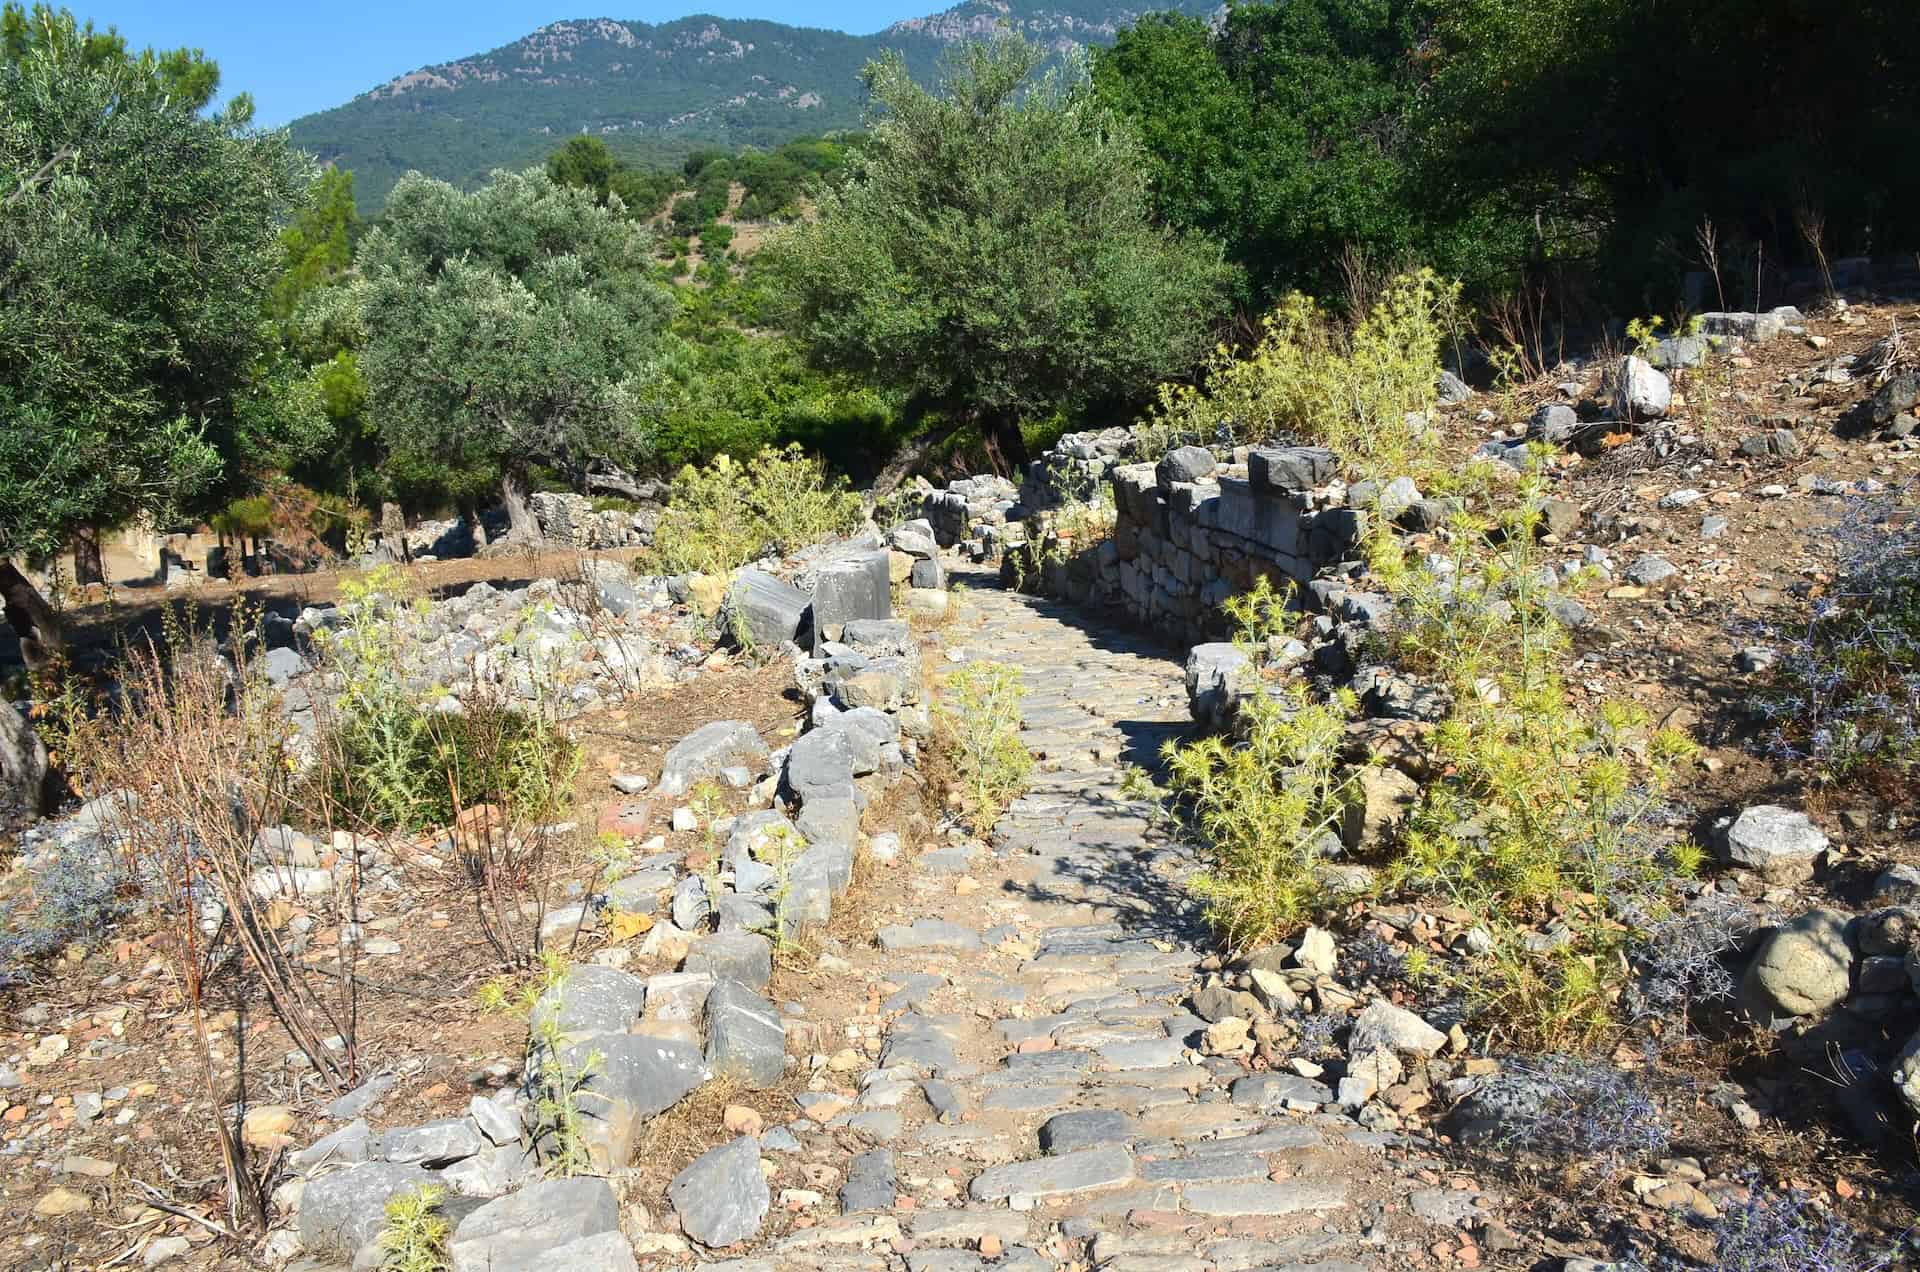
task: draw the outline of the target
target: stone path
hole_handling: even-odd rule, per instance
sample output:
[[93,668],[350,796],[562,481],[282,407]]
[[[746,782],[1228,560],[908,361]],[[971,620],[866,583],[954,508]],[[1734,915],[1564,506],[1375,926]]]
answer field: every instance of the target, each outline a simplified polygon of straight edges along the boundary
[[[1039,759],[1034,784],[999,824],[988,854],[943,848],[911,864],[920,914],[882,928],[874,963],[855,964],[886,993],[871,1020],[881,1046],[871,1062],[851,1052],[814,1086],[861,1090],[851,1105],[822,1091],[800,1097],[823,1132],[787,1141],[821,1166],[819,1183],[839,1187],[840,1215],[771,1240],[752,1256],[716,1265],[733,1271],[908,1269],[912,1272],[1100,1268],[1115,1272],[1200,1272],[1263,1268],[1339,1272],[1408,1267],[1477,1266],[1477,1253],[1453,1260],[1476,1200],[1397,1136],[1369,1131],[1336,1110],[1326,1085],[1295,1074],[1251,1074],[1237,1058],[1203,1057],[1194,1049],[1207,1025],[1186,1007],[1207,945],[1182,881],[1193,864],[1123,789],[1125,762],[1146,762],[1188,723],[1181,665],[1162,650],[1042,600],[1013,595],[976,579],[966,601],[974,616],[941,634],[953,657],[1011,662],[1025,671],[1024,739]],[[837,1158],[822,1149],[850,1141],[861,1147]]]

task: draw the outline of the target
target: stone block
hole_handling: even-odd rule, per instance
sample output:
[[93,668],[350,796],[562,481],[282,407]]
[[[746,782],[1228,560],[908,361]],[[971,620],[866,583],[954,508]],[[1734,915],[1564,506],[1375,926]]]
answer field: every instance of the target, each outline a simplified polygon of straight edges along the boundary
[[870,552],[827,564],[818,571],[813,588],[812,607],[814,645],[816,652],[825,641],[840,639],[847,622],[865,620],[886,620],[891,618],[891,589],[888,559],[885,552]]
[[[805,646],[809,630],[810,600],[799,589],[763,571],[747,568],[738,573],[729,589],[720,617],[723,631],[756,647],[776,650],[789,643]],[[884,579],[885,560],[883,555],[880,562]]]

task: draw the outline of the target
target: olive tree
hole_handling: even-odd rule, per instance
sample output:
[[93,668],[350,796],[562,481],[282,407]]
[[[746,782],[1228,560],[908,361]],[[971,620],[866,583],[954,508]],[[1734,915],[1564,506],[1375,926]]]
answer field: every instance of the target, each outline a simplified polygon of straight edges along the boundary
[[495,173],[488,184],[472,193],[411,173],[395,185],[380,225],[364,238],[357,253],[366,337],[360,361],[368,389],[368,408],[393,452],[486,464],[496,468],[515,538],[534,541],[540,533],[526,503],[530,471],[537,464],[579,474],[595,459],[627,464],[646,452],[647,381],[673,301],[649,276],[647,232],[624,218],[617,197],[602,206],[591,190],[560,185],[538,169]]
[[914,84],[903,59],[892,54],[869,64],[863,75],[875,104],[869,141],[852,152],[845,182],[819,196],[817,216],[797,226],[775,245],[773,261],[789,303],[788,321],[821,368],[849,372],[900,390],[944,421],[890,464],[879,485],[890,488],[938,439],[971,423],[1013,463],[1025,461],[1021,420],[1092,402],[1132,396],[1189,367],[1207,345],[1229,276],[1216,243],[1152,224],[1146,158],[1128,126],[1094,100],[1079,62],[1035,78],[1045,51],[1014,36],[957,47],[937,94]]
[[243,94],[215,113],[207,109],[219,80],[212,64],[189,52],[131,54],[117,36],[80,26],[68,12],[8,5],[0,13],[0,597],[30,666],[48,658],[62,643],[57,617],[16,564],[55,553],[80,532],[196,508],[259,464],[276,462],[324,437],[310,416],[291,421],[262,402],[258,381],[274,337],[263,307],[279,265],[278,229],[305,192],[310,168],[281,135],[251,129],[251,104]]

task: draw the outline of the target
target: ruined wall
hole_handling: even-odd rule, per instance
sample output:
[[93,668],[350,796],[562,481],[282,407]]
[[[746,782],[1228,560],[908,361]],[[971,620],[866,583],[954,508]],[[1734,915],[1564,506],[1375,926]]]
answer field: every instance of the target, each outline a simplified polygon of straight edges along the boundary
[[1270,448],[1236,452],[1236,462],[1221,467],[1207,450],[1185,446],[1158,462],[1121,465],[1108,473],[1117,519],[1112,537],[1089,547],[1041,539],[1009,553],[1005,571],[1009,579],[1079,603],[1105,604],[1172,640],[1197,641],[1222,630],[1220,603],[1265,577],[1278,589],[1291,582],[1304,587],[1325,569],[1355,554],[1365,533],[1367,513],[1348,504],[1348,490],[1334,482],[1339,467],[1333,453],[1316,447]]

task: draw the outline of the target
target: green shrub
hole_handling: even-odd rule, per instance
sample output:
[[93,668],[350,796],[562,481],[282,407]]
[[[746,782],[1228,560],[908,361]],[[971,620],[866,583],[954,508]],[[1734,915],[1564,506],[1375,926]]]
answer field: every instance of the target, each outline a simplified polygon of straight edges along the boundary
[[536,821],[560,810],[570,796],[579,761],[578,748],[558,732],[539,708],[523,712],[498,701],[474,700],[460,714],[433,710],[407,681],[400,654],[418,635],[427,602],[408,597],[404,577],[390,565],[342,584],[342,624],[314,634],[324,658],[342,676],[343,690],[324,719],[317,764],[311,775],[332,808],[366,826],[409,829],[450,823],[460,807],[489,802]]
[[[1314,872],[1331,835],[1337,839],[1347,809],[1359,799],[1357,773],[1340,764],[1344,729],[1358,705],[1351,693],[1341,693],[1328,702],[1313,702],[1303,684],[1293,683],[1247,697],[1240,706],[1239,732],[1245,733],[1244,745],[1218,736],[1187,743],[1168,742],[1163,749],[1170,795],[1181,801],[1187,825],[1197,837],[1207,866],[1192,885],[1206,903],[1208,920],[1231,948],[1248,948],[1275,941],[1312,916],[1328,899]],[[1271,642],[1286,637],[1293,625],[1285,593],[1275,591],[1263,576],[1252,589],[1223,603],[1238,648],[1259,667]]]
[[462,807],[488,802],[535,821],[564,809],[579,765],[579,750],[532,714],[482,702],[456,714],[414,706],[376,720],[342,717],[337,734],[337,760],[325,766],[335,806],[364,825],[407,829],[450,824]]
[[[1477,1013],[1527,1041],[1552,1046],[1592,1046],[1617,1025],[1616,999],[1625,978],[1624,947],[1636,918],[1664,912],[1664,884],[1699,867],[1700,849],[1664,836],[1654,821],[1662,792],[1696,747],[1678,730],[1648,731],[1643,711],[1612,701],[1589,713],[1573,707],[1558,671],[1570,642],[1554,613],[1549,570],[1535,547],[1541,492],[1537,476],[1524,480],[1518,505],[1497,518],[1456,517],[1445,564],[1410,564],[1390,535],[1377,539],[1372,564],[1397,601],[1389,649],[1401,665],[1438,681],[1452,696],[1451,709],[1429,738],[1427,764],[1433,773],[1385,870],[1390,886],[1442,899],[1471,913],[1492,939],[1484,955],[1462,964],[1420,959],[1415,969],[1448,981]],[[1528,927],[1552,914],[1563,936],[1544,950]]]
[[1223,346],[1211,356],[1201,386],[1163,384],[1158,404],[1145,421],[1143,436],[1225,438],[1247,444],[1289,438],[1329,447],[1366,472],[1395,476],[1408,470],[1419,445],[1404,417],[1431,409],[1436,391],[1442,346],[1457,321],[1458,286],[1423,270],[1393,279],[1363,320],[1349,329],[1307,295],[1291,294],[1263,320],[1263,336],[1244,358],[1235,359]]
[[1301,925],[1321,907],[1326,897],[1313,874],[1329,835],[1337,839],[1346,810],[1358,799],[1356,770],[1345,769],[1339,760],[1345,725],[1356,704],[1348,693],[1327,704],[1312,701],[1303,685],[1295,684],[1245,699],[1240,708],[1247,732],[1244,745],[1216,736],[1185,744],[1169,743],[1165,749],[1170,791],[1182,801],[1206,859],[1206,869],[1192,881],[1195,892],[1206,901],[1208,920],[1232,949],[1269,944]]
[[447,1191],[441,1186],[429,1185],[399,1193],[388,1200],[384,1209],[384,1225],[378,1237],[381,1272],[443,1272],[449,1266],[447,1246],[452,1226],[442,1211]]
[[936,722],[936,745],[953,767],[969,824],[977,834],[987,834],[1014,800],[1028,787],[1034,759],[1020,739],[1021,707],[1026,692],[1020,669],[999,662],[983,661],[965,664],[948,675],[942,683]]
[[782,449],[764,448],[745,466],[722,454],[702,469],[688,464],[673,480],[668,508],[656,529],[650,566],[666,573],[698,572],[721,575],[769,553],[788,553],[857,528],[864,514],[861,499],[843,479],[829,477],[822,461],[803,452],[796,444]]

